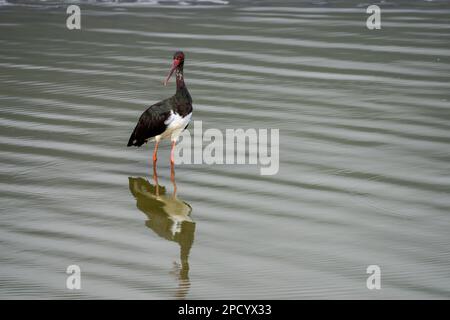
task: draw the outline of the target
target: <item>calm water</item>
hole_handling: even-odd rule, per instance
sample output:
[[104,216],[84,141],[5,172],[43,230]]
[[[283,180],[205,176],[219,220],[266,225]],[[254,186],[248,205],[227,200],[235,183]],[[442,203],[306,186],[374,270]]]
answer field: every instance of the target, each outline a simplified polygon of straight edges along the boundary
[[[0,243],[0,298],[126,298],[149,299],[196,298],[338,298],[450,298],[450,6],[447,2],[405,1],[382,4],[382,30],[366,29],[366,2],[290,2],[264,1],[261,7],[251,1],[162,3],[82,5],[82,30],[67,31],[65,6],[36,1],[0,2]],[[176,195],[170,177],[168,142],[161,146],[158,167],[158,186],[151,177],[151,144],[137,150],[125,147],[139,114],[151,104],[171,95],[175,85],[162,86],[174,50],[180,48],[186,52],[185,78],[194,100],[194,120],[203,120],[203,128],[280,128],[280,170],[276,176],[261,176],[256,165],[180,165],[176,167]],[[73,264],[82,267],[82,290],[66,290],[66,267]],[[381,291],[366,289],[366,267],[379,264],[382,274]]]

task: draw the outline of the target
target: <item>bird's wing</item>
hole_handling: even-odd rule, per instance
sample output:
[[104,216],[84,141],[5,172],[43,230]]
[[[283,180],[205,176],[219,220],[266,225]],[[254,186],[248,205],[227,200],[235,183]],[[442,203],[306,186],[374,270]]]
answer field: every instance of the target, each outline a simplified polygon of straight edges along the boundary
[[160,134],[164,132],[166,128],[165,122],[170,116],[170,107],[166,100],[158,103],[151,106],[145,111],[141,115],[135,128],[129,139],[128,146],[140,146],[147,141],[147,139],[151,138]]

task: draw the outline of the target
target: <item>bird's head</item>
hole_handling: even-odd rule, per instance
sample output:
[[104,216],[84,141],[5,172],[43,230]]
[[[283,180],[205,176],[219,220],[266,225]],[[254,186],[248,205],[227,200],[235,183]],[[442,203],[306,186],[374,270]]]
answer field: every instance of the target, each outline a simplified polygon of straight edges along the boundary
[[164,82],[164,85],[168,85],[167,84],[174,71],[178,69],[181,70],[182,70],[184,63],[185,56],[183,52],[182,51],[178,51],[174,53],[173,58],[172,65],[168,75],[167,76]]

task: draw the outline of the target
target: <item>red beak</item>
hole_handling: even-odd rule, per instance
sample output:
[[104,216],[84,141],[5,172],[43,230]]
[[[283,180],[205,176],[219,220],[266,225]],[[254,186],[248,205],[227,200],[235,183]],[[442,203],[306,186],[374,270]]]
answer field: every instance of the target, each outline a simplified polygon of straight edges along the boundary
[[166,86],[169,80],[173,73],[176,69],[180,63],[180,60],[174,59],[170,70],[169,73],[166,78],[164,82],[164,86]]

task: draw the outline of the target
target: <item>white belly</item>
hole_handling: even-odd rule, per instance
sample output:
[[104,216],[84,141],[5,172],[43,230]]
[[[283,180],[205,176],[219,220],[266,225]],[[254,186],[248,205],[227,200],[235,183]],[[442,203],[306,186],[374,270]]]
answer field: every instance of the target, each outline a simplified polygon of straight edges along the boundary
[[179,136],[186,126],[187,126],[191,119],[192,113],[190,113],[184,117],[180,116],[179,114],[172,111],[171,112],[170,117],[165,121],[166,129],[163,133],[155,137],[155,140],[159,141],[161,139],[166,139],[170,138],[173,141],[177,141]]

